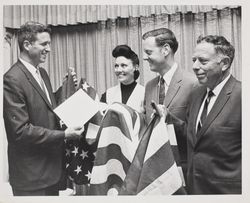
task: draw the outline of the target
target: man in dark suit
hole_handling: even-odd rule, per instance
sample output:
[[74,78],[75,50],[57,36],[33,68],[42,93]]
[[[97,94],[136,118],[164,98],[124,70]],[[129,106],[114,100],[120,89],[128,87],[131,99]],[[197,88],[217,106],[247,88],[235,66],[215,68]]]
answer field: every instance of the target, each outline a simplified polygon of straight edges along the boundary
[[[175,122],[179,120],[185,121],[190,92],[197,80],[196,80],[194,75],[186,71],[175,62],[174,55],[178,48],[178,43],[174,34],[172,31],[166,28],[162,28],[153,30],[146,33],[143,36],[144,60],[148,61],[151,70],[160,74],[146,84],[145,95],[145,99],[144,101],[147,120],[149,121],[153,112],[153,108],[151,106],[151,101],[154,100],[158,104],[164,105],[170,112],[173,116],[167,116],[167,124],[174,124],[178,148],[180,154],[180,158],[175,152],[176,161],[179,162],[184,172],[184,176],[186,176],[187,147],[187,142],[184,122]],[[173,119],[173,117],[178,119]]]
[[198,43],[193,54],[193,69],[198,79],[200,84],[192,93],[188,119],[188,171],[187,175],[188,183],[188,189],[190,194],[241,194],[241,100],[241,82],[237,81],[230,73],[230,67],[234,57],[234,48],[223,36],[210,36],[200,37],[197,42]]
[[58,183],[61,177],[63,168],[62,160],[64,149],[64,139],[78,139],[84,129],[78,127],[74,128],[69,128],[64,131],[60,130],[60,126],[56,116],[53,111],[56,105],[50,81],[46,72],[43,68],[39,68],[39,64],[45,62],[47,55],[50,51],[50,29],[41,24],[33,22],[28,22],[20,28],[18,35],[18,40],[20,51],[20,58],[8,71],[4,76],[4,100],[3,113],[8,142],[9,179],[14,195],[40,195],[59,195]]

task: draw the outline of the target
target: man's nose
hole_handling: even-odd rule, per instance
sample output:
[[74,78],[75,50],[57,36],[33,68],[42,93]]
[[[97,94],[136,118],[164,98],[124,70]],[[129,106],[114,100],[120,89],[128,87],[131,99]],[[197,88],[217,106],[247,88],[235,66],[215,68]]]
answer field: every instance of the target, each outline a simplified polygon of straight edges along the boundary
[[194,69],[192,70],[196,70],[200,69],[200,64],[199,60],[195,60],[192,67]]
[[51,51],[51,48],[50,44],[47,44],[45,48],[46,51],[49,52]]

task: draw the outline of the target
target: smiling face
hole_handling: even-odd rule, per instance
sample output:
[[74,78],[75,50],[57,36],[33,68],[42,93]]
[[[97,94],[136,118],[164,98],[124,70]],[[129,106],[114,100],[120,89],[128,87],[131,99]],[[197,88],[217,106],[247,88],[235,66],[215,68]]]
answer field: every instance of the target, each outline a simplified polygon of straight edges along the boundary
[[143,44],[144,54],[143,59],[147,61],[149,64],[150,70],[161,74],[163,73],[166,66],[166,62],[165,57],[163,50],[163,48],[158,46],[157,45],[155,41],[155,37],[149,37],[144,40],[143,39]]
[[133,64],[131,59],[127,59],[126,57],[120,56],[116,58],[115,63],[115,73],[120,83],[125,84],[125,85],[130,84],[133,82],[134,82],[134,76],[135,66]]
[[39,65],[40,63],[44,63],[46,59],[47,55],[50,51],[50,42],[51,42],[49,33],[45,32],[41,32],[43,33],[37,33],[36,38],[36,40],[28,44],[27,48],[28,50],[28,54],[32,64],[35,66]]
[[200,42],[196,47],[192,59],[193,57],[193,70],[196,75],[198,80],[200,84],[202,84],[211,89],[212,89],[218,84],[221,82],[223,77],[222,70],[224,64],[222,63],[221,58],[216,52],[213,44],[205,42]]

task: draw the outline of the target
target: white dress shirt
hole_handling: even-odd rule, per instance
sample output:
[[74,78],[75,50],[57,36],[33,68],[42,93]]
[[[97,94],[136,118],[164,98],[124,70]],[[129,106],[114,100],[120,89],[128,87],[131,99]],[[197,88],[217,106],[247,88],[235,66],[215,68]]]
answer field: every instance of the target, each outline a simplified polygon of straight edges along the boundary
[[[43,88],[40,82],[40,78],[39,80],[36,70],[37,72],[37,68],[35,67],[31,64],[27,62],[20,58],[19,59],[28,70],[32,75],[37,82],[41,88],[42,90]],[[51,103],[51,101],[48,91],[46,87],[46,85],[44,85],[45,91],[45,93],[50,103]],[[42,77],[41,79],[43,80]]]
[[[163,76],[165,87],[165,96],[166,94],[169,86],[173,76],[178,66],[176,62],[175,62],[168,72],[166,72]],[[160,80],[158,84],[160,87]]]

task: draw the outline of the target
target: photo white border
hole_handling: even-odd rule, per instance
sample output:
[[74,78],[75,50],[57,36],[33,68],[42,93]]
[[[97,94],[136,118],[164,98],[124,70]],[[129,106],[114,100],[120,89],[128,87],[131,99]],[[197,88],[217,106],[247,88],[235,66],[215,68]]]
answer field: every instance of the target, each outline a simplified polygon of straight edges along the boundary
[[[162,202],[181,203],[179,202],[192,203],[196,202],[203,203],[214,203],[218,202],[223,203],[250,203],[250,145],[250,124],[248,116],[250,115],[249,107],[250,95],[250,82],[248,77],[250,76],[250,62],[249,58],[250,46],[250,2],[241,0],[195,0],[176,0],[172,1],[168,0],[101,0],[65,0],[18,0],[1,0],[0,5],[0,17],[1,21],[0,32],[1,37],[0,43],[2,48],[0,50],[0,61],[3,67],[3,38],[4,40],[3,31],[3,5],[30,5],[34,4],[39,5],[76,5],[80,4],[93,5],[107,5],[105,4],[114,5],[120,4],[127,5],[195,5],[242,5],[242,86],[243,90],[242,99],[242,164],[243,167],[242,172],[242,195],[204,195],[166,196],[145,196],[141,197],[135,196],[120,196],[116,197],[98,196],[70,196],[48,197],[12,197],[6,196],[4,197],[0,196],[0,203],[19,202],[31,203],[38,202],[59,202],[68,203],[71,201],[84,203],[82,202],[106,202],[110,203],[125,202],[141,202],[146,203],[157,202]],[[0,136],[2,135],[3,127],[2,111],[3,106],[2,102],[3,90],[2,85],[3,68],[0,68],[0,113],[1,111],[0,127],[1,131]],[[3,161],[2,151],[0,149],[0,168]],[[3,172],[0,170],[0,182],[3,178]],[[0,183],[0,191],[2,184]]]

